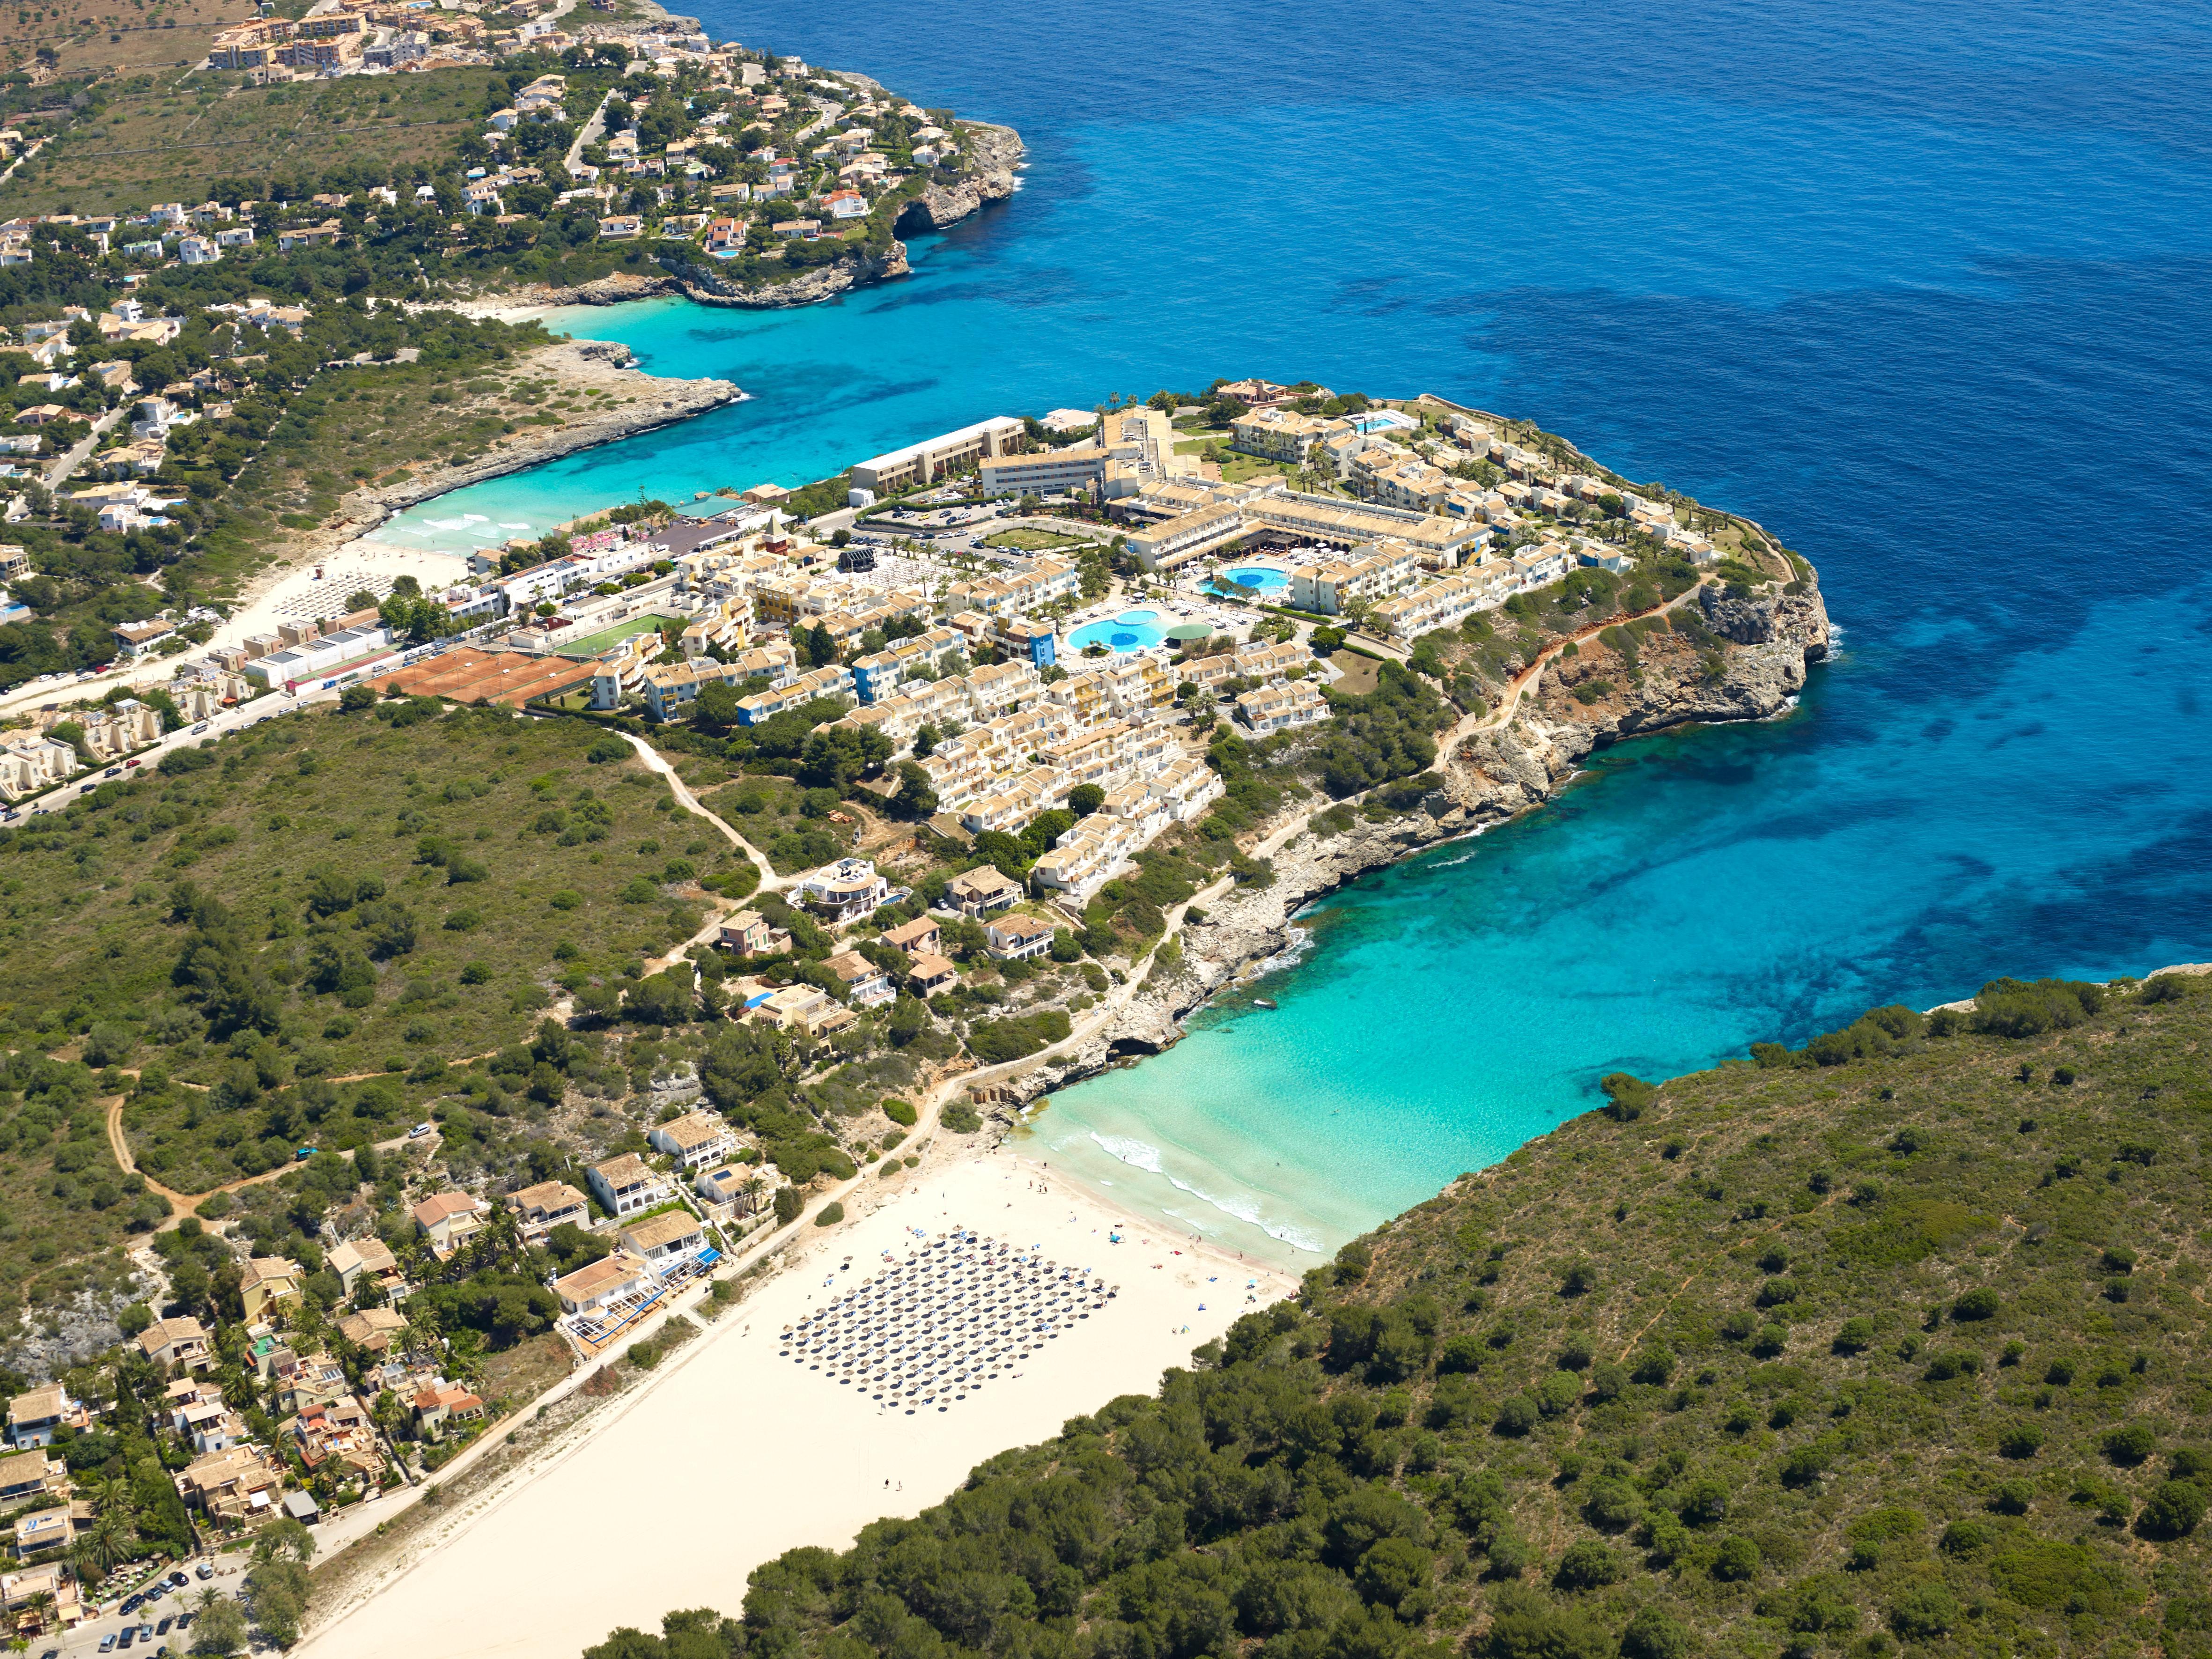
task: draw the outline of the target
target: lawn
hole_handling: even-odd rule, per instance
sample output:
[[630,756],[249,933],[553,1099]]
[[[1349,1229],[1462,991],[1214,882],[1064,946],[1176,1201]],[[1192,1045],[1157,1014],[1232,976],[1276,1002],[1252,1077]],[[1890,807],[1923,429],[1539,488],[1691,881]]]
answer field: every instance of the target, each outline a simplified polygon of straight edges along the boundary
[[1024,527],[1017,527],[997,532],[984,539],[981,544],[992,549],[1030,551],[1050,551],[1091,544],[1094,538],[1084,536],[1063,534]]
[[593,656],[641,633],[659,630],[674,623],[676,618],[658,615],[651,615],[629,620],[583,638],[563,641],[561,654],[573,656]]

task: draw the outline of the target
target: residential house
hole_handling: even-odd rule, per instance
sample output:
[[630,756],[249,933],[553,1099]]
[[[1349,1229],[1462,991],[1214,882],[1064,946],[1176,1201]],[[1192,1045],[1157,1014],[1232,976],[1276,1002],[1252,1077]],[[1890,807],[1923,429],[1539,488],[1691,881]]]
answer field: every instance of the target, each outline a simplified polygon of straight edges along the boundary
[[412,1402],[417,1427],[427,1436],[434,1438],[438,1431],[449,1421],[470,1421],[483,1419],[486,1409],[485,1402],[475,1394],[459,1385],[441,1381],[416,1393]]
[[822,990],[809,985],[793,985],[778,989],[749,1007],[746,1017],[787,1030],[799,1030],[817,1034],[836,1013],[847,1012]]
[[732,1216],[744,1217],[757,1212],[768,1182],[760,1169],[751,1165],[733,1163],[723,1164],[699,1175],[693,1182],[696,1193],[710,1206],[728,1206]]
[[0,1505],[14,1505],[46,1495],[65,1495],[71,1488],[66,1465],[60,1460],[51,1456],[44,1449],[37,1449],[0,1460]]
[[64,1427],[83,1427],[89,1424],[89,1413],[70,1397],[61,1383],[50,1382],[12,1398],[7,1412],[8,1443],[20,1449],[50,1445],[57,1431]]
[[555,1281],[551,1288],[565,1311],[572,1315],[594,1315],[613,1303],[649,1287],[649,1269],[638,1258],[619,1252],[586,1266]]
[[1237,699],[1237,714],[1255,733],[1267,733],[1316,724],[1328,718],[1329,710],[1326,697],[1318,687],[1310,682],[1301,681],[1248,691]]
[[804,904],[838,925],[864,917],[889,900],[889,885],[870,860],[849,857],[811,872],[800,879],[799,891]]
[[188,1315],[155,1322],[137,1338],[143,1354],[164,1372],[180,1365],[192,1371],[204,1370],[213,1361],[209,1334],[198,1319]]
[[994,866],[987,865],[956,876],[946,885],[946,902],[964,915],[977,918],[1014,903],[1023,895],[1023,887]]
[[888,973],[855,951],[848,951],[831,956],[823,965],[837,977],[844,989],[848,1005],[858,1008],[878,1006],[895,1000],[897,994]]
[[71,1505],[65,1504],[27,1514],[15,1522],[13,1529],[15,1555],[19,1561],[27,1561],[40,1552],[66,1548],[76,1535]]
[[887,931],[882,936],[883,942],[906,953],[910,957],[939,952],[942,930],[936,920],[925,915]]
[[718,938],[720,945],[740,956],[781,954],[791,947],[791,936],[787,932],[776,928],[757,912],[746,909],[721,923]]
[[618,1219],[665,1201],[673,1194],[668,1182],[633,1153],[625,1153],[593,1166],[586,1172],[589,1183],[605,1209]]
[[392,1251],[380,1239],[372,1237],[357,1241],[345,1241],[330,1249],[326,1260],[329,1268],[339,1275],[346,1300],[354,1300],[364,1281],[380,1287],[387,1300],[404,1289],[404,1280]]
[[155,619],[143,622],[118,624],[111,630],[121,655],[127,659],[134,657],[173,634],[176,627],[173,622]]
[[433,1194],[413,1206],[411,1212],[420,1231],[426,1237],[441,1261],[448,1258],[485,1226],[489,1206],[474,1195],[456,1189]]
[[335,241],[342,228],[337,220],[328,220],[314,226],[279,230],[279,252],[290,252],[296,248],[310,246]]
[[337,1322],[337,1331],[347,1340],[368,1352],[383,1352],[390,1347],[398,1333],[406,1326],[405,1318],[391,1308],[374,1308],[347,1314]]
[[283,1257],[258,1257],[249,1260],[241,1278],[240,1291],[246,1324],[252,1325],[266,1322],[276,1309],[288,1303],[296,1303],[300,1297],[301,1270],[296,1263]]
[[0,743],[0,796],[13,802],[61,782],[82,769],[76,747],[68,743],[41,737],[21,735]]
[[1017,960],[1037,957],[1048,951],[1054,930],[1052,923],[1037,917],[1013,914],[986,923],[985,933],[989,954],[997,960]]
[[702,1224],[686,1210],[669,1211],[620,1231],[627,1249],[662,1273],[696,1256],[707,1248]]
[[957,976],[957,966],[946,957],[922,951],[912,957],[908,984],[917,994],[926,997],[955,981]]
[[726,1121],[710,1111],[695,1110],[668,1121],[653,1126],[647,1132],[648,1143],[658,1150],[675,1157],[683,1169],[689,1172],[727,1158],[738,1148],[737,1135]]
[[343,1368],[329,1354],[320,1352],[292,1357],[276,1370],[272,1381],[280,1414],[300,1411],[311,1405],[343,1399],[351,1391]]
[[0,1575],[0,1607],[4,1607],[11,1626],[19,1636],[42,1633],[57,1629],[74,1629],[97,1610],[85,1607],[73,1569],[58,1560],[30,1567],[20,1571]]
[[177,1489],[188,1505],[198,1508],[211,1519],[248,1521],[270,1516],[282,1487],[282,1475],[254,1446],[238,1446],[197,1459],[176,1477]]
[[335,1458],[343,1469],[357,1470],[373,1477],[380,1476],[384,1462],[375,1428],[368,1411],[355,1400],[349,1399],[304,1407],[295,1420],[294,1430],[302,1459],[311,1470],[318,1470]]
[[219,1398],[212,1401],[198,1401],[178,1407],[172,1414],[172,1428],[201,1455],[216,1453],[246,1443],[252,1437],[241,1417]]
[[505,1203],[516,1212],[523,1241],[531,1245],[541,1244],[552,1229],[565,1223],[588,1229],[590,1223],[588,1201],[584,1194],[564,1181],[550,1180],[530,1186],[507,1196]]

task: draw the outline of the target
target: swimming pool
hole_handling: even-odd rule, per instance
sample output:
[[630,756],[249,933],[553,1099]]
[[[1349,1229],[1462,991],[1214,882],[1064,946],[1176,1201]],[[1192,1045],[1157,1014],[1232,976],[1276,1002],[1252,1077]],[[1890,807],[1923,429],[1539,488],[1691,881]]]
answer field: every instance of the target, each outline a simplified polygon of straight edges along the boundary
[[1093,645],[1104,646],[1117,653],[1136,652],[1160,643],[1164,631],[1158,625],[1158,613],[1146,609],[1127,611],[1112,619],[1091,623],[1073,631],[1069,636],[1070,646],[1078,652]]
[[1229,568],[1215,581],[1216,589],[1224,589],[1228,582],[1266,594],[1287,589],[1290,585],[1290,577],[1282,571],[1270,567],[1246,566]]

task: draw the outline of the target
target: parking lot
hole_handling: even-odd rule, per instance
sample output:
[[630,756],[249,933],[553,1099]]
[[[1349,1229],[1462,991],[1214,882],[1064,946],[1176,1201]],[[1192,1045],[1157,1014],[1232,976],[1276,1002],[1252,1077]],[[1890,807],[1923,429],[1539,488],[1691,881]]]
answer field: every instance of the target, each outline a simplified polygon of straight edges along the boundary
[[[204,1593],[235,1599],[241,1587],[247,1559],[242,1551],[215,1557],[202,1557],[164,1574],[157,1595],[143,1600],[130,1595],[104,1603],[100,1611],[73,1631],[33,1642],[31,1651],[40,1659],[80,1659],[104,1654],[143,1653],[154,1659],[188,1652],[192,1638],[191,1626]],[[122,1611],[124,1602],[132,1603],[130,1613]]]

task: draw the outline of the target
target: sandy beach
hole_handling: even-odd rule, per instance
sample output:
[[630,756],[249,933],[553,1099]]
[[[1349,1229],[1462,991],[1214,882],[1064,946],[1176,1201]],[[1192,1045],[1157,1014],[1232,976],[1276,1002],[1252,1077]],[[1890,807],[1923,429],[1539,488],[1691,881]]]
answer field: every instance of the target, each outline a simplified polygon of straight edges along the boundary
[[[855,1220],[790,1243],[784,1269],[593,1423],[588,1434],[441,1521],[398,1571],[357,1606],[333,1607],[299,1650],[317,1659],[426,1659],[574,1654],[621,1624],[653,1630],[668,1609],[708,1605],[736,1613],[753,1566],[795,1546],[846,1547],[869,1520],[916,1513],[951,1493],[977,1463],[1004,1449],[1048,1438],[1067,1419],[1125,1394],[1155,1392],[1161,1373],[1250,1310],[1293,1290],[1291,1279],[1127,1217],[1028,1158],[1001,1150],[957,1162],[878,1198],[865,1186],[846,1203]],[[1119,1294],[1006,1376],[946,1408],[906,1414],[779,1355],[778,1332],[956,1224],[1102,1277]]]

